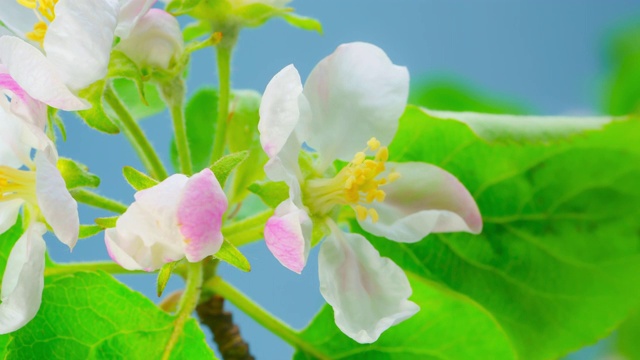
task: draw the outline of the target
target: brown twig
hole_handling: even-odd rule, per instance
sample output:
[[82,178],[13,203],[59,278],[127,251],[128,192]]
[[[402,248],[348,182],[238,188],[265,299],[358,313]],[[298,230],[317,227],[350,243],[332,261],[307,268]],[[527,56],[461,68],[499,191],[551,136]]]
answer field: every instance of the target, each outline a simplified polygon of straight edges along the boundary
[[210,328],[213,334],[215,342],[224,360],[256,360],[249,352],[249,345],[245,342],[240,333],[238,326],[233,323],[233,318],[231,313],[224,310],[224,298],[218,295],[213,295],[212,297],[198,305],[196,309],[201,322]]

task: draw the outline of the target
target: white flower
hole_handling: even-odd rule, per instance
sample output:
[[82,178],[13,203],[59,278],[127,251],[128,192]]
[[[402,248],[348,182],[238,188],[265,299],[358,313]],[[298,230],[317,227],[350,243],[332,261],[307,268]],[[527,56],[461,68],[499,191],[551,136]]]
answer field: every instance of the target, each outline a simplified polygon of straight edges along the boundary
[[[34,98],[51,106],[64,110],[80,110],[88,108],[89,104],[76,96],[78,91],[103,78],[107,73],[111,50],[116,34],[124,37],[154,2],[150,0],[131,0],[125,1],[107,0],[78,1],[74,0],[20,0],[5,4],[0,18],[16,36],[0,36],[0,63],[4,64],[13,78]],[[31,45],[35,44],[41,49],[37,49]],[[30,40],[32,44],[26,42],[22,39]]]
[[[42,221],[46,221],[60,241],[72,248],[77,243],[79,228],[79,221],[76,203],[67,190],[63,179],[56,166],[57,156],[54,146],[43,131],[46,121],[46,106],[28,95],[6,71],[0,64],[0,234],[15,224],[21,208],[25,213],[26,230],[13,248],[8,260],[2,283],[0,311],[0,334],[11,332],[21,327],[33,318],[39,309],[43,287],[44,255],[45,246],[42,236],[47,230]],[[34,160],[30,157],[32,150],[36,150]]]
[[135,193],[135,201],[117,221],[115,228],[109,229],[105,232],[105,240],[110,256],[123,267],[130,270],[155,271],[167,263],[185,258],[191,262],[197,262],[217,252],[221,247],[223,240],[221,232],[222,217],[227,208],[227,199],[220,185],[211,170],[206,169],[189,178],[181,174],[173,175],[154,187]]
[[[333,308],[337,326],[346,334],[361,343],[373,342],[389,327],[411,316],[418,311],[418,306],[407,300],[412,291],[403,271],[394,262],[384,258],[361,235],[343,233],[332,219],[341,206],[351,206],[360,225],[370,233],[400,242],[417,242],[432,232],[465,231],[478,234],[483,224],[475,200],[454,176],[435,166],[423,163],[388,163],[389,152],[386,146],[394,136],[408,96],[409,76],[406,68],[394,65],[380,48],[364,43],[344,44],[316,66],[303,87],[297,70],[291,65],[285,68],[272,79],[265,91],[260,109],[260,123],[261,143],[270,160],[265,167],[266,174],[274,181],[285,181],[290,187],[290,198],[278,206],[265,228],[265,242],[276,258],[286,267],[300,273],[305,266],[309,250],[313,224],[325,224],[332,230],[320,249],[319,269],[322,295]],[[331,166],[335,160],[342,160],[348,163],[337,172]],[[301,156],[302,144],[313,150]]]
[[115,48],[123,52],[141,67],[149,66],[164,69],[169,69],[178,59],[183,52],[184,48],[184,40],[178,22],[174,16],[160,9],[151,9],[140,19],[127,38],[122,40]]

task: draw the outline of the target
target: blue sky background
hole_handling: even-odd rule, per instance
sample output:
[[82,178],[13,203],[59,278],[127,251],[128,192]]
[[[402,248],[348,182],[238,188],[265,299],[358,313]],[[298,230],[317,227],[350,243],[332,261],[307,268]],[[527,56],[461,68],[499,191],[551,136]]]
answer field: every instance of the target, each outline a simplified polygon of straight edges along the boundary
[[[343,42],[366,41],[382,47],[394,62],[408,67],[414,81],[426,75],[448,74],[489,92],[520,100],[539,114],[557,114],[571,112],[597,112],[600,87],[606,68],[602,50],[608,36],[622,23],[640,19],[640,1],[630,0],[390,0],[295,0],[291,5],[301,14],[322,20],[324,35],[298,30],[277,19],[258,29],[249,29],[242,32],[234,59],[232,82],[236,89],[248,88],[262,91],[273,75],[286,65],[294,63],[304,79],[316,63]],[[262,242],[242,248],[254,268],[249,275],[223,265],[220,271],[225,278],[295,328],[303,328],[324,303],[318,289],[317,270],[317,251],[312,252],[308,266],[302,275],[296,275],[283,268],[268,252]],[[132,191],[121,176],[121,168],[125,165],[143,168],[123,135],[111,136],[91,131],[76,117],[66,116],[69,142],[59,144],[60,155],[80,160],[102,178],[101,193],[129,204],[132,200]],[[292,348],[236,310],[234,315],[254,354],[261,360],[291,358]],[[55,261],[84,261],[108,259],[102,237],[80,241],[71,255],[65,247],[49,238],[47,243]],[[191,74],[197,74],[197,79],[191,78],[188,83],[190,92],[204,85],[215,85],[217,81],[213,51],[207,49],[194,55]],[[144,120],[143,124],[158,151],[167,155],[172,134],[169,115],[163,114]],[[155,301],[155,275],[131,275],[120,278]],[[108,213],[81,207],[81,219],[84,224]],[[166,293],[181,287],[181,280],[172,279]],[[585,359],[596,354],[595,350],[580,357]]]

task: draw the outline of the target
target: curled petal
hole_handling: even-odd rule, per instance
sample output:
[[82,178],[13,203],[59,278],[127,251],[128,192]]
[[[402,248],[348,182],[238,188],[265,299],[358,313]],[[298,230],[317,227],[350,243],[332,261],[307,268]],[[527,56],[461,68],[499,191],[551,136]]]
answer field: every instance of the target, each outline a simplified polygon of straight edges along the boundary
[[57,68],[62,79],[68,87],[75,91],[82,89],[102,78],[106,75],[113,43],[118,13],[118,5],[117,0],[95,0],[91,1],[59,0],[55,7],[56,17],[49,25],[43,45],[47,58]]
[[[17,36],[24,37],[26,33],[33,30],[33,25],[38,21],[33,11],[19,4],[15,1],[7,1],[2,4],[2,11],[0,14],[0,20],[7,28],[9,33]],[[0,25],[0,29],[2,29],[3,25]]]
[[305,211],[295,206],[290,199],[280,204],[275,211],[275,215],[267,221],[264,232],[265,243],[271,252],[282,265],[291,270],[297,273],[301,273],[305,266],[310,249],[310,243],[312,228],[312,224],[311,220]]
[[412,292],[409,282],[402,269],[389,259],[381,257],[376,249],[362,235],[335,231],[321,245],[319,257],[319,268],[320,290],[326,301],[333,307],[336,324],[343,333],[360,343],[374,343],[384,331],[412,316],[419,311],[419,307],[408,299]]
[[45,225],[39,223],[35,223],[30,226],[16,243],[9,256],[2,281],[0,312],[0,334],[5,334],[17,330],[34,318],[40,307],[44,285],[45,250],[46,246],[42,236],[46,231]]
[[56,166],[57,158],[52,147],[49,147],[43,151],[37,151],[35,156],[36,170],[36,193],[38,201],[38,205],[46,221],[50,225],[58,239],[72,249],[75,245],[78,239],[79,233],[79,219],[77,203],[72,197],[66,187],[65,182]]
[[373,202],[370,206],[378,211],[379,219],[375,224],[370,219],[360,221],[360,225],[368,232],[399,242],[417,242],[432,232],[450,232],[463,231],[473,233],[479,233],[482,228],[482,220],[478,207],[468,190],[451,174],[433,165],[419,162],[401,163],[391,163],[387,163],[388,169],[386,175],[391,171],[401,174],[397,180],[382,187],[387,195],[383,202]]
[[177,210],[177,218],[181,233],[184,237],[183,243],[185,255],[188,261],[197,262],[219,251],[223,241],[223,237],[221,232],[222,218],[227,209],[228,204],[226,196],[215,176],[211,170],[207,168],[191,177],[185,185]]
[[121,38],[127,38],[140,19],[145,15],[157,0],[119,0],[119,9],[117,25],[115,32],[115,35]]
[[[258,126],[262,147],[270,158],[276,157],[283,149],[287,143],[295,142],[289,138],[296,135],[296,129],[303,116],[308,116],[307,112],[301,109],[300,104],[303,90],[301,80],[298,72],[293,65],[289,65],[274,76],[267,86],[263,95],[260,107],[260,120]],[[304,138],[297,140],[297,144],[296,157]]]
[[91,105],[77,97],[70,91],[56,66],[52,63],[37,49],[19,38],[11,36],[1,36],[0,41],[0,63],[4,64],[11,77],[32,97],[46,104],[59,109],[71,111],[87,109]]
[[376,137],[384,144],[388,144],[394,136],[398,126],[398,120],[404,111],[408,97],[409,83],[409,75],[407,69],[393,64],[382,49],[367,43],[351,43],[340,45],[335,52],[321,61],[312,71],[304,86],[304,94],[308,100],[313,118],[307,143],[323,157],[323,162],[326,166],[336,158],[347,161],[351,160],[355,153],[362,150],[371,137]]
[[163,69],[169,69],[173,61],[182,54],[184,46],[183,36],[178,22],[174,16],[160,9],[151,9],[147,14],[143,16],[131,32],[127,38],[119,42],[116,48],[124,53],[141,67],[146,66],[150,66]]

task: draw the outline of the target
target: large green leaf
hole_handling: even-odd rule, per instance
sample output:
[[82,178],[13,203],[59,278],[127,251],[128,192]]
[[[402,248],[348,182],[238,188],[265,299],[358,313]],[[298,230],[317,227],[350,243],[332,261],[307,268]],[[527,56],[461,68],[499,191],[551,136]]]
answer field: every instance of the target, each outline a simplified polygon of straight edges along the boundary
[[[174,328],[173,317],[157,308],[150,300],[121,284],[105,273],[79,273],[46,277],[42,304],[38,315],[23,328],[7,336],[11,336],[7,349],[6,359],[100,359],[115,358],[138,359],[161,359],[166,344]],[[202,332],[194,319],[188,321],[171,357],[173,359],[214,359],[214,354],[207,346]]]
[[[195,172],[199,171],[209,166],[215,133],[216,124],[218,95],[217,90],[210,88],[202,88],[194,93],[187,103],[185,110],[185,122],[192,164]],[[178,158],[176,145],[174,140],[171,145],[171,158],[175,168],[178,169]]]
[[[613,121],[601,130],[588,130],[563,137],[551,136],[540,142],[540,132],[532,131],[530,140],[528,123],[522,123],[519,141],[505,142],[482,139],[464,122],[432,118],[418,108],[409,107],[402,119],[400,128],[390,148],[391,161],[422,161],[438,165],[457,176],[471,192],[480,207],[485,224],[482,234],[477,236],[463,233],[433,234],[416,244],[401,244],[365,234],[379,251],[405,269],[415,290],[412,298],[422,309],[418,315],[383,334],[379,341],[371,345],[358,345],[331,328],[331,311],[325,309],[303,333],[304,338],[333,357],[364,358],[374,353],[388,359],[425,358],[454,359],[545,359],[556,358],[605,336],[640,305],[640,289],[636,285],[640,280],[640,192],[640,123],[637,119]],[[490,348],[471,352],[480,343]],[[464,310],[454,307],[457,302]]]
[[637,340],[640,339],[640,312],[636,312],[635,314],[622,324],[618,330],[617,343],[618,351],[628,359],[632,360],[635,359],[640,359],[640,342]]

